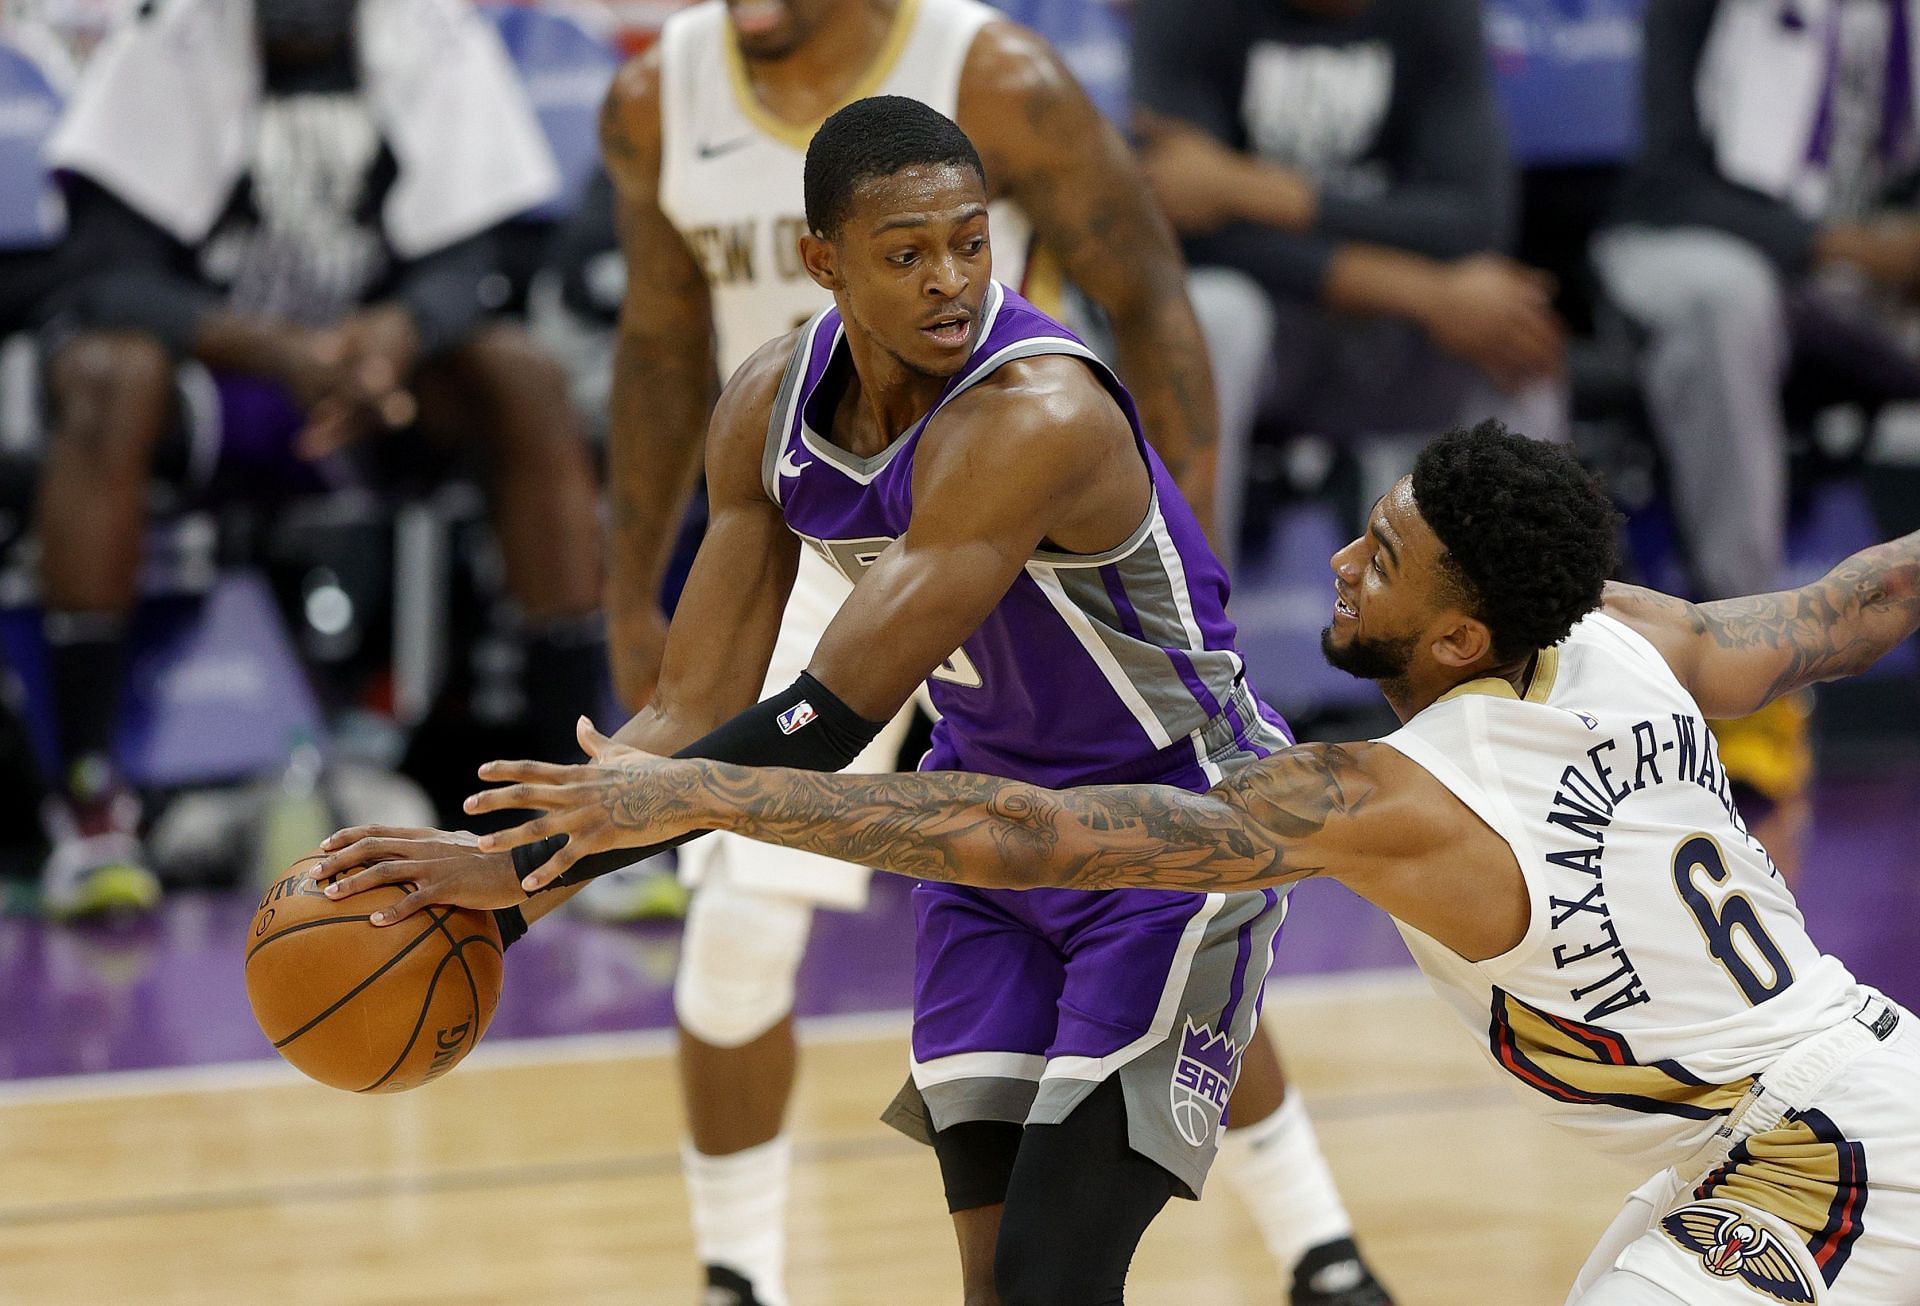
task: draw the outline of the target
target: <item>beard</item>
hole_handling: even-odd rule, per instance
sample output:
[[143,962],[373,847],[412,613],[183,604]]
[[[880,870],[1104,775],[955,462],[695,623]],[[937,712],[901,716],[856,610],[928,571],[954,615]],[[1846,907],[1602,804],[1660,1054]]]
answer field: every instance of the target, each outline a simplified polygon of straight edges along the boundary
[[1415,637],[1369,639],[1358,635],[1343,644],[1334,643],[1332,625],[1327,625],[1321,633],[1321,649],[1325,660],[1331,666],[1357,678],[1384,683],[1403,682],[1406,678],[1416,643]]

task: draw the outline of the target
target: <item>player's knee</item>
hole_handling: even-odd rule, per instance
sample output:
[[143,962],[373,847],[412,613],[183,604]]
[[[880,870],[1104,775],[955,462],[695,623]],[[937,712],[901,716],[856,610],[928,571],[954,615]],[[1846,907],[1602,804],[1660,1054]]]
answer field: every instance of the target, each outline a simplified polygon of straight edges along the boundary
[[162,345],[145,334],[132,332],[83,333],[62,348],[49,365],[48,382],[58,420],[53,438],[94,462],[132,460],[143,467],[148,451],[143,437],[158,435],[153,423],[121,421],[121,409],[133,404],[154,412],[165,406],[172,377],[172,364]]
[[1582,1294],[1570,1302],[1568,1306],[1686,1306],[1685,1300],[1653,1281],[1626,1270],[1615,1269],[1605,1274]]
[[1122,1262],[1116,1278],[1104,1258],[1076,1240],[1060,1238],[1056,1232],[1029,1221],[1026,1225],[1002,1224],[994,1262],[994,1285],[1002,1306],[1101,1306],[1122,1301],[1126,1266]]
[[675,990],[675,1009],[681,1028],[704,1043],[723,1048],[744,1046],[768,1031],[792,1011],[794,982],[810,927],[811,907],[803,901],[739,889],[721,878],[704,885],[695,893],[688,915]]

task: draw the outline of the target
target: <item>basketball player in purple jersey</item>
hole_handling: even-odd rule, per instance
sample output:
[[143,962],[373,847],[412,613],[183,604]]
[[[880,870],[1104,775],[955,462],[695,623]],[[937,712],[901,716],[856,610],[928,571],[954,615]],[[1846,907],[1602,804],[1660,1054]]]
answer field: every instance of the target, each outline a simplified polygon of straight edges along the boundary
[[[1226,577],[1141,430],[1128,394],[1083,343],[991,278],[983,168],[963,132],[917,100],[861,100],[827,120],[807,152],[804,264],[837,305],[759,352],[736,374],[716,409],[707,468],[715,522],[691,576],[654,701],[621,732],[622,741],[658,751],[708,729],[687,755],[834,771],[853,757],[924,679],[942,713],[929,763],[1054,785],[1151,780],[1199,791],[1291,742],[1281,722],[1248,691],[1225,611]],[[969,1302],[1119,1302],[1134,1245],[1170,1195],[1197,1196],[1213,1155],[1282,912],[1278,894],[1003,893],[932,884],[915,890],[919,941],[912,1076],[887,1118],[936,1147],[956,1223]],[[322,878],[354,870],[329,889],[337,896],[404,879],[418,886],[381,924],[435,902],[502,908],[517,918],[527,888],[569,884],[635,851],[582,859],[553,839],[503,856],[472,836],[360,830],[335,835]],[[790,689],[753,705],[803,539],[857,582],[806,670]],[[523,914],[540,915],[558,895],[542,893]]]
[[[628,274],[610,396],[608,611],[616,686],[631,711],[644,706],[658,678],[666,628],[656,595],[697,468],[717,386],[768,340],[809,319],[832,301],[800,264],[804,151],[819,123],[849,100],[880,94],[909,95],[957,121],[988,168],[994,277],[1055,313],[1064,276],[1104,311],[1113,331],[1115,365],[1135,396],[1149,438],[1205,521],[1212,494],[1214,410],[1205,346],[1186,298],[1178,250],[1119,134],[1108,127],[1047,42],[975,0],[712,0],[675,11],[652,48],[623,69],[606,102],[601,133]],[[683,932],[673,995],[687,1132],[682,1156],[695,1249],[709,1283],[703,1306],[784,1306],[784,1214],[793,1140],[785,1122],[798,1062],[791,1009],[815,909],[858,910],[866,903],[868,870],[721,833],[686,848],[678,870],[695,890]],[[1351,1242],[1352,1229],[1299,1094],[1287,1090],[1271,1036],[1247,1048],[1218,1172],[1252,1214],[1297,1306],[1369,1306],[1380,1299]],[[852,583],[818,554],[804,550],[758,697],[786,688],[806,666]],[[899,713],[849,769],[892,771],[912,714]]]

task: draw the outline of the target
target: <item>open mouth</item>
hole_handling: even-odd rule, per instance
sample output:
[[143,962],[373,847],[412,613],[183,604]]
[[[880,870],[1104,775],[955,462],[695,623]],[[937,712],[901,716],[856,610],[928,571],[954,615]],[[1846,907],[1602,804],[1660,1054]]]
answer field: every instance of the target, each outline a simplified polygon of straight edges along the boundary
[[970,336],[971,314],[960,313],[938,318],[920,329],[934,341],[946,348],[966,344]]
[[1357,611],[1336,588],[1336,601],[1334,607],[1335,616],[1339,618],[1352,619],[1357,619]]

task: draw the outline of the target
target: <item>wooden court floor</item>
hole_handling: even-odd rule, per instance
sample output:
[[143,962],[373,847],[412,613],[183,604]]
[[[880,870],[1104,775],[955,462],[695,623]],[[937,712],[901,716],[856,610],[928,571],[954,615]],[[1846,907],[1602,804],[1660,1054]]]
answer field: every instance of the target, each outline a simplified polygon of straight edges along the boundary
[[[687,1306],[697,1300],[677,1164],[677,1093],[662,1039],[636,1038],[487,1048],[443,1081],[405,1097],[360,1099],[299,1081],[276,1067],[0,1088],[0,1302],[32,1306],[192,1303],[460,1304],[635,1303]],[[1558,1306],[1579,1263],[1637,1176],[1586,1154],[1521,1111],[1458,1026],[1409,974],[1274,987],[1266,1006],[1372,1258],[1405,1306]],[[903,1021],[884,1018],[809,1030],[795,1123],[797,1148],[790,1236],[793,1306],[911,1306],[957,1302],[957,1264],[931,1155],[880,1126],[873,1117],[904,1074]],[[1284,1303],[1286,1295],[1231,1195],[1219,1184],[1203,1203],[1177,1203],[1150,1231],[1135,1265],[1129,1301],[1184,1306]]]

